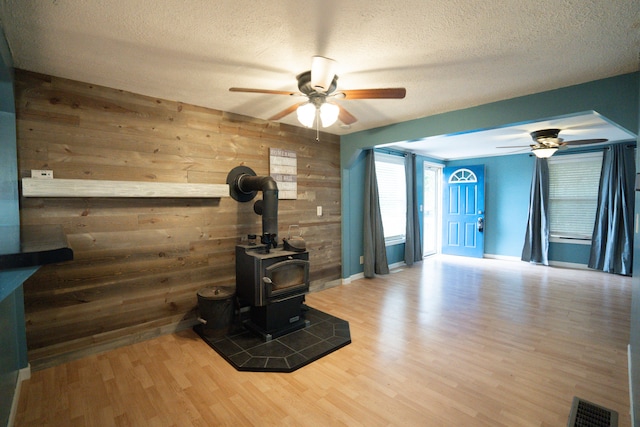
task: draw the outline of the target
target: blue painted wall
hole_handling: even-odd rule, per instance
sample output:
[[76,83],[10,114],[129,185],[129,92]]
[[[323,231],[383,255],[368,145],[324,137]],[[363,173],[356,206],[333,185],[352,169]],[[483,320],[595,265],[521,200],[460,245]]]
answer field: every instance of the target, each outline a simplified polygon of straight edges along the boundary
[[[0,26],[0,250],[7,252],[17,252],[20,247],[17,158],[15,123],[15,111],[13,89],[13,71],[10,52]],[[18,379],[18,371],[27,366],[27,354],[22,283],[36,269],[0,270],[0,350],[0,412],[0,425],[7,425]]]
[[[638,128],[638,114],[640,73],[636,72],[606,79],[441,114],[348,135],[341,137],[341,155],[343,202],[343,277],[347,278],[363,271],[358,259],[362,252],[362,217],[364,161],[361,150],[383,144],[444,134],[497,127],[507,124],[538,120],[555,116],[594,110],[623,127],[635,133]],[[486,163],[487,167],[487,210],[485,238],[485,253],[496,255],[520,257],[526,224],[526,213],[533,160],[526,155],[522,155],[477,159],[448,163],[447,165]],[[586,263],[583,259],[583,252],[586,247],[580,245],[552,244],[550,248],[550,258],[555,261]]]
[[424,137],[498,127],[513,123],[533,121],[556,116],[594,110],[632,132],[636,132],[638,120],[637,116],[639,73],[637,72],[586,83],[478,106],[435,115],[383,127],[355,133],[341,137],[341,163],[344,168],[348,167],[356,160],[359,150],[393,142],[412,140]]
[[[343,169],[341,179],[343,184],[342,193],[342,218],[342,236],[349,232],[350,237],[342,240],[342,255],[343,262],[342,277],[346,278],[363,272],[363,267],[359,261],[363,251],[363,226],[362,221],[364,209],[364,193],[365,153],[360,151],[351,168]],[[424,160],[435,164],[444,164],[443,162],[422,156],[417,156],[417,182],[418,204],[423,205],[423,183],[424,177],[423,164]],[[404,244],[399,244],[386,247],[388,264],[392,264],[404,261]],[[349,183],[345,188],[344,182]],[[423,227],[421,218],[421,229]]]
[[[634,235],[634,248],[633,269],[632,292],[631,315],[629,359],[631,406],[632,421],[634,426],[640,424],[640,234],[636,231]],[[640,191],[635,191],[635,218],[637,223],[640,213]],[[636,171],[640,173],[640,150],[636,150]],[[640,105],[636,110],[638,117],[638,121],[637,134],[640,135]],[[638,97],[640,100],[640,88],[638,88]]]
[[[364,200],[363,196],[365,169],[365,159],[364,152],[360,152],[352,167],[342,170],[341,182],[342,184],[342,241],[342,261],[343,277],[347,277],[364,271],[362,266],[359,261],[360,257],[363,253],[363,224],[362,220],[364,213]],[[345,239],[346,235],[350,236]]]
[[[446,166],[453,166],[457,167],[472,164],[485,164],[485,255],[520,257],[524,240],[527,222],[530,188],[534,158],[528,154],[517,155],[482,158],[448,162]],[[551,261],[587,265],[590,254],[590,246],[584,245],[552,242],[549,246],[549,257]]]
[[463,166],[485,164],[485,254],[504,256],[519,256],[522,250],[527,222],[530,186],[534,160],[527,154],[481,158],[447,162],[447,166],[458,167]]
[[[420,206],[424,206],[424,173],[423,162],[429,162],[433,164],[440,164],[444,165],[444,162],[426,157],[422,156],[416,156],[416,176],[417,198],[416,203]],[[387,255],[387,260],[389,264],[404,262],[404,258],[405,244],[397,244],[399,245],[388,246],[386,251]],[[420,213],[419,221],[422,235],[424,228],[423,219],[423,215]]]

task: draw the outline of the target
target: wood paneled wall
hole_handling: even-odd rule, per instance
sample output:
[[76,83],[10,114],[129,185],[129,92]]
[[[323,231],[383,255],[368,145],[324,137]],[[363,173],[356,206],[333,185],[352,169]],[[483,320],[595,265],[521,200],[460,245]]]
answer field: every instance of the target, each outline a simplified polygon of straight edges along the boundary
[[[312,288],[341,278],[341,237],[339,136],[321,133],[320,143],[315,140],[315,131],[235,115],[178,102],[152,98],[114,89],[18,70],[16,71],[16,93],[19,169],[22,176],[28,176],[31,169],[53,169],[54,178],[118,180],[224,184],[229,171],[240,164],[250,167],[259,175],[269,175],[269,147],[296,151],[298,164],[298,199],[279,201],[279,234],[285,236],[289,225],[298,224],[310,250]],[[21,224],[62,224],[75,256],[74,261],[41,268],[24,286],[29,360],[36,368],[193,325],[196,316],[197,290],[206,285],[235,285],[234,248],[250,233],[261,234],[261,218],[253,212],[253,202],[240,203],[228,197],[216,199],[34,198],[21,198]],[[323,217],[316,216],[316,206],[323,206]]]

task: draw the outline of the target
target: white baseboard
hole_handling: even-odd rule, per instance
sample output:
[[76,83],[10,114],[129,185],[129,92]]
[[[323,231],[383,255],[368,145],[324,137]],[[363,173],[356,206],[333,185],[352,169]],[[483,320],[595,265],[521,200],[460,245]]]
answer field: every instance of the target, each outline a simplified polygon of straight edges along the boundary
[[30,379],[31,373],[31,369],[29,364],[28,366],[19,370],[18,373],[17,381],[13,397],[10,413],[7,425],[9,427],[13,427],[15,422],[21,390],[21,386],[23,381]]
[[342,284],[350,284],[352,281],[364,278],[364,273],[362,272],[350,276],[350,277],[342,279]]
[[485,258],[498,260],[511,261],[516,262],[514,261],[521,262],[521,258],[516,256],[508,256],[492,254],[484,254],[483,257]]
[[[549,261],[549,265],[555,267],[568,268],[573,269],[590,270],[589,267],[585,264],[574,263],[557,261]],[[514,256],[507,256],[491,254],[484,254],[484,258],[500,260],[511,261],[523,262],[520,257]]]
[[[357,280],[364,278],[364,274],[365,273],[362,272],[355,274],[347,278],[342,278],[342,283],[343,285],[350,284],[352,281]],[[401,262],[394,263],[388,266],[390,271],[406,266],[405,262],[401,260]]]
[[18,377],[18,381],[21,382],[27,380],[31,378],[31,367],[29,363],[28,366],[19,370]]
[[403,261],[395,263],[389,265],[389,269],[392,270],[400,268],[406,266],[406,263]]
[[589,270],[590,270],[587,265],[583,264],[564,262],[554,261],[550,261],[550,266],[555,267],[559,267],[572,269]]

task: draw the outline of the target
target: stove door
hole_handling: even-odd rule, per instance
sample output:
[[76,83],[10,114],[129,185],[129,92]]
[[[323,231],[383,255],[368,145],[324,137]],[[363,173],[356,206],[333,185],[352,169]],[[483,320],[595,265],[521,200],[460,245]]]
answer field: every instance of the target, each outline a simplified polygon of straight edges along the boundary
[[309,287],[309,261],[301,259],[290,259],[285,261],[277,262],[265,268],[265,279],[263,279],[266,298],[270,300],[286,298],[295,295],[299,295],[307,292]]

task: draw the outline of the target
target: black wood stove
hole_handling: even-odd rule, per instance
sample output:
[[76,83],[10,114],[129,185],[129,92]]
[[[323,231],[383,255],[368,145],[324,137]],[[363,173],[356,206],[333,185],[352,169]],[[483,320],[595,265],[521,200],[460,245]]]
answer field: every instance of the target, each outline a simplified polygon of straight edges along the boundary
[[288,251],[281,248],[267,250],[267,245],[238,245],[236,249],[236,293],[241,302],[250,305],[250,320],[245,322],[245,326],[262,336],[267,341],[305,327],[306,323],[304,317],[303,304],[305,295],[309,290],[309,255],[307,251],[301,252]]
[[250,319],[244,323],[247,328],[259,334],[267,341],[303,328],[308,324],[304,318],[304,298],[309,289],[309,254],[304,245],[278,247],[277,232],[278,188],[272,177],[259,177],[249,168],[243,166],[232,169],[227,178],[231,197],[240,202],[251,201],[260,190],[263,194],[263,199],[255,202],[253,211],[262,216],[262,233],[259,244],[236,246],[236,294],[241,305],[250,305]]

